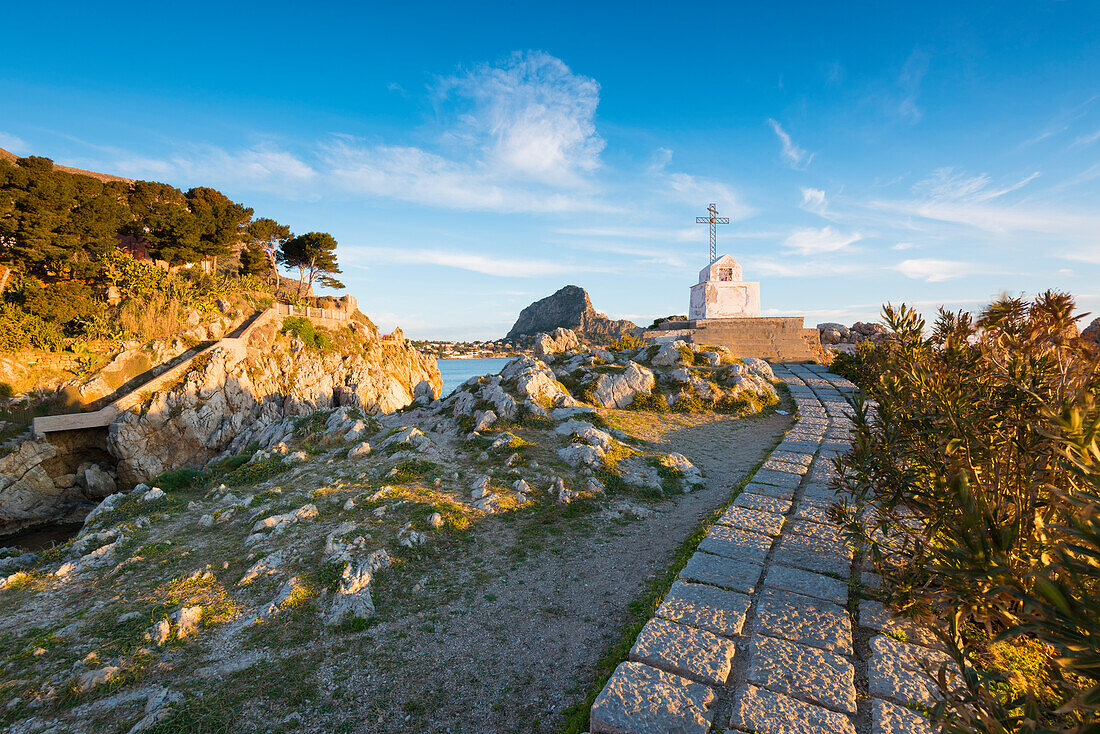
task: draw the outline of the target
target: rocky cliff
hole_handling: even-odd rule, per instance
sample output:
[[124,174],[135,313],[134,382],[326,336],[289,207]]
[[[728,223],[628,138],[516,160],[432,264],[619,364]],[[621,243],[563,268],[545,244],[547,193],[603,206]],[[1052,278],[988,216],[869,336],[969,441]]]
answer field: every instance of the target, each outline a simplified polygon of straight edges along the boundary
[[616,337],[630,333],[638,327],[628,320],[612,320],[594,310],[589,296],[585,290],[575,285],[568,285],[553,294],[534,303],[523,309],[507,337],[511,339],[533,336],[541,332],[551,332],[558,327],[572,330],[585,336]]
[[0,534],[45,521],[83,515],[97,500],[119,488],[124,489],[182,467],[199,468],[226,451],[240,449],[288,417],[307,416],[320,409],[349,406],[367,414],[389,413],[411,404],[417,397],[438,398],[442,382],[436,362],[403,340],[382,340],[360,328],[332,331],[332,343],[323,349],[311,348],[273,323],[254,333],[243,356],[219,347],[193,361],[190,371],[174,386],[146,397],[140,405],[119,415],[106,430],[61,432],[23,443],[14,453],[0,459]]

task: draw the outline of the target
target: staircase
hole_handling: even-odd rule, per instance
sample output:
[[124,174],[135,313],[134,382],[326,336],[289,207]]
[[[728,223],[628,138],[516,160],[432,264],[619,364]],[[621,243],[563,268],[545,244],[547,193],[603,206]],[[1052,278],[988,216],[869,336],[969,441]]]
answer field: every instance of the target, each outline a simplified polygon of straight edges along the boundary
[[223,338],[194,353],[166,371],[156,374],[154,369],[146,373],[148,379],[135,378],[126,385],[127,391],[105,406],[96,411],[37,417],[32,420],[32,435],[39,436],[52,432],[101,428],[108,426],[120,413],[138,406],[160,389],[181,379],[190,371],[195,359],[216,349],[228,350],[235,362],[244,358],[248,341],[254,331],[278,317],[281,305],[285,311],[288,307],[282,304],[275,304],[267,309],[257,312]]

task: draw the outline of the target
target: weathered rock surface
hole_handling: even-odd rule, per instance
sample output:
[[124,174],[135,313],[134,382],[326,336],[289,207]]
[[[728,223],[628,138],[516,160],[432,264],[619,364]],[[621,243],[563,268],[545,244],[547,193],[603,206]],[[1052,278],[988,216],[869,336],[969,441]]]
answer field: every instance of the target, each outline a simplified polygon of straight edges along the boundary
[[534,350],[535,356],[542,358],[548,355],[569,351],[574,351],[580,348],[580,341],[575,332],[569,329],[559,327],[550,333],[541,333],[536,336],[534,342]]
[[286,416],[305,416],[319,409],[346,405],[370,414],[392,412],[413,402],[418,386],[427,380],[437,395],[441,381],[434,359],[423,355],[407,344],[364,340],[361,353],[317,352],[297,348],[287,337],[261,331],[251,339],[247,357],[239,363],[228,350],[215,349],[205,363],[197,366],[175,388],[152,396],[137,409],[124,412],[109,428],[109,447],[118,460],[118,474],[123,484],[133,484],[183,466],[200,466],[226,450],[238,450]]

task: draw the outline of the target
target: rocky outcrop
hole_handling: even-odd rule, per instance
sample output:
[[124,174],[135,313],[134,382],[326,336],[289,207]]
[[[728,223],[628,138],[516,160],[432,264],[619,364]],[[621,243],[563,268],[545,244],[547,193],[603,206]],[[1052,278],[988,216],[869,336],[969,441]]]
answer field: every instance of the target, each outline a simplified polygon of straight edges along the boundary
[[1093,344],[1100,345],[1100,318],[1096,318],[1080,333],[1081,338],[1092,343]]
[[117,478],[112,469],[114,462],[106,450],[104,431],[94,432],[69,432],[52,435],[45,439],[22,441],[14,452],[0,458],[0,534],[7,534],[48,521],[80,521],[96,501],[113,492]]
[[560,327],[588,336],[615,337],[633,333],[638,327],[630,321],[622,320],[614,321],[595,311],[586,290],[574,285],[568,285],[553,294],[524,308],[506,338],[512,339],[533,336],[542,332],[551,332]]
[[572,330],[559,327],[550,333],[539,333],[534,340],[533,350],[536,357],[543,358],[549,355],[569,351],[576,351],[580,346],[580,341],[577,336]]
[[817,325],[822,347],[830,348],[834,351],[852,352],[859,344],[865,341],[876,343],[889,336],[891,332],[883,325],[869,322],[857,322],[850,327],[834,322],[826,322]]
[[118,461],[118,475],[123,486],[148,481],[163,472],[186,466],[201,466],[225,450],[241,448],[287,416],[305,416],[322,409],[348,405],[370,414],[393,412],[419,399],[437,398],[442,384],[436,361],[403,342],[384,343],[367,337],[344,349],[319,352],[306,349],[300,341],[280,334],[272,326],[253,335],[244,360],[238,360],[230,350],[217,348],[173,388],[153,395],[137,408],[123,413],[109,426],[109,448]]

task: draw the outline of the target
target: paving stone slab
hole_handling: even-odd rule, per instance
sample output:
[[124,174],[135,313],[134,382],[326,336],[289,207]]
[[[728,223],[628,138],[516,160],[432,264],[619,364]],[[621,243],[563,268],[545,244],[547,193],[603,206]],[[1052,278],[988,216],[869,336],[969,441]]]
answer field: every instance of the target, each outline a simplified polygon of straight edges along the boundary
[[927,719],[919,714],[896,704],[876,698],[872,698],[872,725],[871,734],[934,734],[934,730]]
[[776,450],[789,451],[803,453],[807,452],[812,453],[818,450],[820,444],[817,440],[810,441],[792,440],[785,439],[778,445]]
[[729,675],[736,648],[734,642],[710,632],[656,617],[645,624],[629,654],[631,660],[664,670],[709,685],[723,685]]
[[736,729],[755,734],[856,734],[856,730],[850,719],[845,715],[777,693],[749,685],[738,689],[735,693],[730,725]]
[[791,464],[798,464],[804,466],[810,466],[813,461],[813,454],[805,452],[792,452],[775,450],[770,456],[771,459]]
[[838,540],[838,530],[837,526],[829,524],[824,524],[802,520],[793,520],[788,527],[789,532],[826,541]]
[[717,524],[724,525],[774,537],[779,535],[786,518],[780,514],[736,506],[732,506],[717,520]]
[[755,631],[768,636],[784,639],[849,657],[853,654],[851,621],[847,610],[836,604],[777,589],[765,589],[758,603],[755,619]]
[[827,510],[838,501],[835,496],[809,494],[809,495],[804,494],[800,500],[800,504],[813,506],[823,510]]
[[827,508],[823,508],[806,502],[804,498],[797,506],[792,519],[800,521],[812,522],[827,525],[835,525],[832,520],[828,517]]
[[746,676],[747,682],[781,693],[849,714],[856,713],[855,669],[851,662],[839,655],[785,640],[754,634],[750,648],[751,656]]
[[882,580],[880,574],[865,571],[860,573],[860,583],[865,587],[869,589],[882,589]]
[[768,512],[779,515],[786,514],[791,508],[791,502],[786,500],[774,497],[769,497],[749,492],[741,492],[734,502],[733,506],[746,508]]
[[762,565],[729,559],[703,552],[695,552],[678,576],[686,580],[711,584],[742,593],[752,594],[758,585],[762,570]]
[[781,487],[753,482],[751,482],[744,487],[743,492],[773,497],[790,501],[794,496],[795,492],[794,488]]
[[744,531],[716,524],[710,530],[698,546],[699,550],[737,560],[741,560],[756,563],[762,563],[772,543],[772,538],[762,534]]
[[881,602],[872,600],[861,600],[859,606],[859,625],[884,633],[889,633],[893,637],[904,637],[906,642],[943,651],[943,645],[932,630],[913,620],[892,616]]
[[810,471],[807,466],[800,464],[789,463],[776,459],[773,454],[761,467],[762,470],[773,471],[795,475],[800,477]]
[[764,469],[760,469],[753,475],[753,483],[767,484],[792,489],[797,488],[801,480],[801,476],[787,473]]
[[837,539],[827,540],[801,535],[788,534],[781,537],[773,559],[775,563],[816,571],[846,576],[850,574],[852,554],[851,548],[845,543]]
[[657,617],[700,628],[724,637],[735,637],[741,634],[751,599],[746,595],[703,584],[695,584],[677,578],[663,602],[656,612]]
[[884,635],[877,635],[870,640],[871,658],[868,662],[868,689],[873,696],[911,704],[919,703],[930,704],[935,700],[935,683],[922,671],[922,664],[930,663],[934,672],[939,664],[947,660],[946,654],[896,640]]
[[710,728],[714,715],[712,706],[717,696],[712,688],[636,662],[626,662],[619,665],[593,705],[590,714],[590,731],[594,734],[666,734],[674,731],[686,734],[705,734]]
[[821,599],[845,606],[848,599],[848,588],[846,583],[837,579],[801,569],[782,566],[772,565],[768,570],[764,580],[764,587],[786,590],[811,597]]

